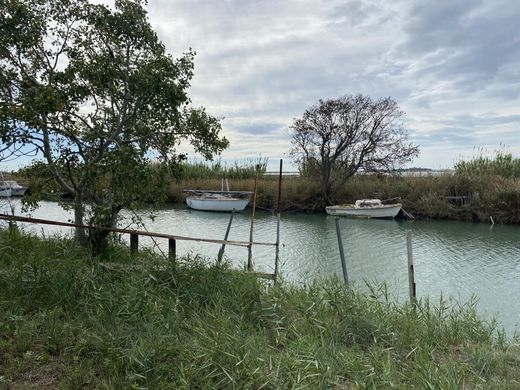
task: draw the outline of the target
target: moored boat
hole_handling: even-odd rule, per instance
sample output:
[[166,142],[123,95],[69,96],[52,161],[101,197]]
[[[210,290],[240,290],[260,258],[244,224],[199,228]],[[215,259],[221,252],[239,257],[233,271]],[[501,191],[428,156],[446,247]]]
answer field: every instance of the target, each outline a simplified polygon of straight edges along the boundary
[[4,184],[3,184],[1,185],[0,186],[0,197],[10,197],[12,196],[12,192],[11,187],[8,186]]
[[28,188],[20,185],[15,181],[13,180],[6,180],[0,188],[5,186],[6,187],[10,187],[11,189],[11,195],[9,196],[24,196]]
[[378,199],[361,199],[363,200],[358,200],[353,204],[338,205],[326,207],[326,211],[329,215],[358,217],[367,218],[393,218],[398,214],[402,207],[402,204],[398,203],[390,204],[384,204]]
[[183,192],[189,193],[186,199],[186,202],[189,207],[196,210],[209,211],[243,211],[249,203],[249,198],[252,192],[246,191],[218,191],[196,190],[184,190]]

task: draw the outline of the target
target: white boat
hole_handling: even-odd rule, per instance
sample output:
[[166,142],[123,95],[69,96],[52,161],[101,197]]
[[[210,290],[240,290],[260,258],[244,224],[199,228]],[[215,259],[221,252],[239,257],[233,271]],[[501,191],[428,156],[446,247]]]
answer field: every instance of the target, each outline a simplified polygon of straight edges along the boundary
[[338,205],[326,207],[326,210],[329,215],[342,216],[347,216],[369,218],[394,218],[399,212],[401,210],[402,204],[398,203],[392,204],[384,204],[378,199],[361,199],[363,200],[358,200],[353,204]]
[[190,194],[186,197],[186,202],[189,207],[196,210],[209,211],[232,211],[233,209],[236,211],[243,211],[249,202],[249,198],[252,192],[244,191],[217,191],[195,190],[185,190],[183,191]]
[[0,197],[10,197],[12,196],[12,192],[11,187],[8,186],[4,184],[3,184],[1,185],[0,186]]
[[20,185],[15,181],[13,180],[9,180],[11,181],[5,181],[1,187],[6,186],[11,188],[11,196],[24,196],[28,188]]

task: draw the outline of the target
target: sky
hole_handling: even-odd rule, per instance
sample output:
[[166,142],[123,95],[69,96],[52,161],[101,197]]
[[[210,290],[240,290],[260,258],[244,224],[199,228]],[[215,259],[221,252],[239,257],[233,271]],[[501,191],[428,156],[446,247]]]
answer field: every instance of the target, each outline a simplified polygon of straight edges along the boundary
[[421,154],[411,165],[436,169],[449,168],[460,158],[470,158],[482,152],[491,155],[497,150],[507,151],[520,158],[520,35],[517,30],[520,19],[520,1],[441,0],[437,1],[377,0],[328,1],[284,0],[149,0],[148,9],[151,22],[172,55],[178,55],[190,47],[197,52],[191,96],[194,103],[205,106],[211,114],[223,117],[223,132],[232,142],[222,158],[268,157],[275,166],[280,157],[290,165],[290,123],[319,100],[360,93],[374,98],[392,96],[406,113],[404,123],[412,141],[420,146]]
[[421,154],[409,166],[437,169],[451,168],[458,159],[474,157],[482,151],[489,155],[500,149],[520,158],[520,35],[517,30],[520,19],[520,0],[441,0],[437,1],[405,0],[326,0],[149,0],[147,8],[151,22],[169,52],[176,58],[189,48],[196,50],[195,73],[190,94],[194,105],[204,106],[209,113],[222,118],[223,133],[231,142],[230,148],[223,153],[222,160],[268,158],[272,169],[278,165],[278,159],[283,158],[286,169],[294,169],[290,156],[290,122],[320,100],[361,93],[375,98],[391,96],[405,112],[404,123],[412,141],[420,146]]

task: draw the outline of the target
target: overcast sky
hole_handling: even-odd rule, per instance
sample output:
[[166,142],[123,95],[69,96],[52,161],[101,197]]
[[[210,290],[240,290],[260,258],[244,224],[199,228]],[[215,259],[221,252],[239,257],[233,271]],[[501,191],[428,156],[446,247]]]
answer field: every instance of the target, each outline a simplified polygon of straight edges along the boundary
[[[148,9],[151,22],[170,53],[177,57],[189,48],[196,50],[195,73],[190,95],[194,104],[205,106],[212,115],[223,117],[223,132],[232,143],[222,157],[226,160],[268,157],[271,170],[277,166],[279,158],[284,158],[286,168],[291,169],[289,124],[319,100],[360,93],[376,98],[392,96],[405,112],[405,124],[413,141],[420,145],[421,155],[410,165],[432,168],[451,168],[458,159],[474,157],[476,148],[482,148],[490,155],[500,148],[520,158],[520,22],[520,1],[514,0],[391,0],[312,1],[300,0],[149,0]],[[19,160],[3,167],[13,169],[28,162]]]
[[279,157],[287,158],[290,147],[288,125],[319,99],[334,98],[346,94],[362,93],[373,97],[392,96],[406,113],[405,124],[412,138],[421,148],[421,155],[412,165],[434,168],[451,167],[459,157],[473,157],[475,147],[484,147],[490,154],[502,144],[516,156],[520,158],[520,36],[518,29],[520,18],[520,1],[478,0],[429,1],[381,0],[328,1],[232,0],[149,0],[148,8],[151,22],[172,54],[178,55],[191,46],[197,53],[191,95],[193,102],[204,106],[214,115],[223,116],[223,131],[232,143],[224,158],[268,157],[274,164]]

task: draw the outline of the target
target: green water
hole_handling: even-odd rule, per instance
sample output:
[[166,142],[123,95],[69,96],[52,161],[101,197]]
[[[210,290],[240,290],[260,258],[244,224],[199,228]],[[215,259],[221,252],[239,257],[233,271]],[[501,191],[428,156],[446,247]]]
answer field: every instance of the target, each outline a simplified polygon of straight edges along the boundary
[[[520,263],[520,227],[496,225],[491,229],[489,225],[446,221],[409,221],[341,219],[342,236],[346,254],[348,274],[351,281],[363,288],[365,280],[376,283],[386,282],[391,294],[401,300],[406,299],[408,291],[407,266],[405,232],[411,229],[413,236],[413,250],[418,297],[429,296],[437,300],[441,295],[465,301],[474,293],[479,297],[478,306],[482,313],[489,318],[495,314],[510,335],[515,330],[520,330]],[[300,283],[308,283],[315,279],[336,275],[341,276],[341,269],[334,218],[329,216],[293,213],[281,215],[281,272],[285,280]],[[146,222],[149,231],[196,237],[223,239],[230,214],[194,211],[181,206],[168,206],[157,212],[155,220]],[[254,241],[274,242],[276,238],[276,218],[268,213],[257,212],[254,230]],[[178,240],[177,251],[179,255],[200,254],[209,258],[215,258],[219,249],[219,245]],[[254,270],[272,272],[274,265],[274,247],[253,247]],[[247,212],[235,215],[229,239],[247,241],[249,237],[250,216]],[[33,213],[34,217],[66,221],[72,217],[53,203],[45,202]],[[227,246],[225,254],[236,267],[243,267],[247,260],[247,249]],[[63,231],[58,227],[25,227],[46,234]],[[167,243],[160,239],[156,242],[167,252]],[[150,246],[155,245],[150,240],[142,239],[140,244]],[[148,212],[142,211],[141,215],[146,216]]]

